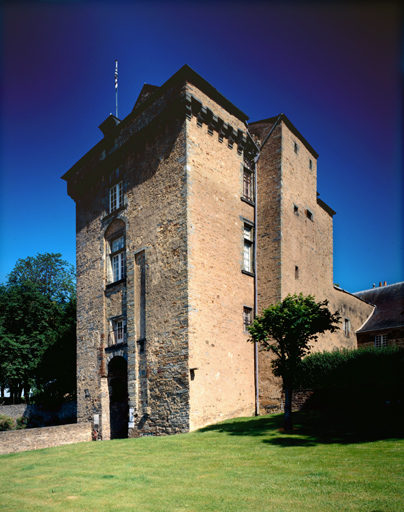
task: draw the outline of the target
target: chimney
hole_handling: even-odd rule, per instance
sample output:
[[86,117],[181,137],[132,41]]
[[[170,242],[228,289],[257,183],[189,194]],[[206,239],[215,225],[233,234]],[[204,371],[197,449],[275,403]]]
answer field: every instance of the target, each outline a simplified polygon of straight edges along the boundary
[[384,286],[387,286],[387,282],[385,280],[384,282]]
[[375,288],[375,283],[373,283],[373,288]]
[[379,287],[382,287],[382,282],[379,282]]

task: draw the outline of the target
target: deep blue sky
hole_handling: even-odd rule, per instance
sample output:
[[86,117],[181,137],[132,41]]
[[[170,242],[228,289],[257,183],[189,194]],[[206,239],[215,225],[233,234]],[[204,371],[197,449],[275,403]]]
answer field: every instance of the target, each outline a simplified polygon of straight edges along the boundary
[[12,269],[17,259],[44,252],[59,252],[71,263],[75,264],[75,205],[66,192],[66,184],[60,178],[77,160],[103,137],[97,126],[115,109],[114,60],[119,60],[119,118],[129,115],[144,82],[160,86],[186,62],[254,121],[284,112],[320,155],[318,163],[318,188],[322,199],[338,212],[334,219],[334,281],[351,292],[369,288],[380,281],[391,283],[404,280],[403,249],[402,95],[400,68],[402,50],[399,3],[328,3],[253,2],[111,2],[7,2],[1,4],[1,42],[0,251],[0,283]]

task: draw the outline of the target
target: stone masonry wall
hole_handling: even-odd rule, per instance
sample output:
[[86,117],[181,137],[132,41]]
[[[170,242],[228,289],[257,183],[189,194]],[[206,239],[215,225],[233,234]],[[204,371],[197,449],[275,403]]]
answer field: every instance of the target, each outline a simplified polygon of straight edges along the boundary
[[404,347],[404,328],[391,328],[382,331],[378,331],[368,332],[358,334],[358,347],[362,348],[365,347],[375,347],[375,335],[387,334],[387,342],[389,346],[399,346]]
[[[282,271],[281,261],[282,223],[281,212],[282,190],[282,131],[281,126],[277,125],[261,150],[257,168],[257,206],[258,210],[257,241],[258,302],[257,307],[258,315],[271,304],[281,299]],[[259,381],[259,406],[261,412],[266,413],[279,408],[280,394],[280,380],[274,376],[271,367],[272,355],[265,351],[259,351],[258,357],[259,365],[258,377]],[[262,122],[250,125],[250,131],[259,146],[265,141],[274,123]]]
[[[116,355],[128,361],[128,405],[134,412],[134,424],[128,435],[172,433],[188,430],[188,369],[187,336],[186,235],[185,210],[186,201],[185,170],[184,116],[156,119],[156,106],[152,104],[147,126],[147,110],[141,113],[143,131],[135,132],[139,128],[136,116],[124,126],[125,137],[134,137],[132,143],[121,136],[117,138],[123,146],[101,160],[98,180],[94,179],[92,186],[76,197],[77,211],[78,346],[78,421],[92,421],[93,414],[98,414],[101,421],[99,433],[103,439],[110,437],[109,425],[101,424],[109,421],[110,388],[103,380],[108,376],[108,364]],[[108,241],[105,236],[111,223],[123,220],[126,245],[126,280],[109,285],[108,274]],[[141,340],[135,326],[138,304],[136,291],[135,260],[139,253],[144,253],[146,310],[145,315],[145,339]],[[121,167],[124,190],[124,205],[110,215],[108,201],[109,187],[108,174]],[[118,316],[125,318],[127,326],[126,343],[120,346],[108,346],[109,318]],[[87,163],[87,173],[95,174]]]
[[33,450],[83,442],[88,442],[92,440],[91,424],[84,421],[83,423],[31,429],[0,432],[0,455],[5,454]]
[[[338,310],[342,316],[351,319],[351,336],[346,336],[342,330],[320,336],[318,343],[314,344],[313,350],[332,350],[338,348],[356,348],[355,332],[363,323],[372,311],[372,307],[349,294],[333,288],[333,232],[332,215],[318,202],[317,185],[317,158],[298,136],[289,129],[285,122],[281,121],[262,149],[258,166],[258,225],[258,283],[259,289],[258,312],[272,303],[290,294],[314,295],[316,300],[328,299],[330,308],[333,312]],[[260,402],[263,409],[268,410],[278,405],[281,399],[281,381],[273,376],[270,364],[272,356],[264,351],[259,357]],[[262,122],[253,124],[252,131],[258,142],[262,143],[273,124]],[[274,288],[273,283],[278,275],[278,284]]]
[[[243,263],[243,240],[244,219],[254,223],[254,206],[242,201],[243,187],[243,155],[238,152],[236,144],[230,148],[226,137],[220,143],[218,131],[208,132],[208,126],[204,123],[198,124],[197,118],[193,116],[187,123],[188,242],[189,330],[190,359],[188,364],[192,372],[190,387],[191,430],[232,417],[253,415],[254,411],[254,362],[253,345],[247,342],[248,334],[244,332],[243,317],[243,306],[254,308],[254,277],[242,273]],[[189,86],[190,91],[199,101],[236,130],[246,131],[245,124],[222,109],[196,88]]]
[[[142,150],[131,155],[131,166],[134,170],[128,187],[127,234],[128,351],[129,373],[129,406],[134,408],[137,415],[134,428],[129,431],[130,436],[149,434],[170,434],[189,430],[188,318],[186,196],[185,163],[185,114],[166,122],[156,133],[155,137],[147,140]],[[137,342],[141,337],[136,331],[136,312],[139,307],[136,288],[135,258],[143,250],[145,261],[145,331],[144,352]]]
[[76,418],[77,410],[77,401],[63,402],[57,409],[51,410],[45,409],[40,406],[33,404],[0,405],[0,414],[6,415],[15,419],[23,416],[28,418],[35,416],[43,418],[46,421],[50,421],[54,420],[70,422]]

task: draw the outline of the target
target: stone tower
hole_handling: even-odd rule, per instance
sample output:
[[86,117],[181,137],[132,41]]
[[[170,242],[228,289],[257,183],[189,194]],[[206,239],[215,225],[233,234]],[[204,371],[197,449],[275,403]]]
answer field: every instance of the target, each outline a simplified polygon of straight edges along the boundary
[[[257,307],[258,311],[289,293],[304,292],[332,301],[353,304],[350,320],[356,330],[366,318],[371,306],[332,286],[332,217],[334,213],[316,194],[317,154],[284,115],[247,125],[247,116],[186,65],[160,87],[145,85],[131,113],[122,121],[111,115],[99,126],[105,136],[62,177],[68,182],[68,193],[76,201],[78,322],[77,333],[77,373],[78,421],[91,421],[100,438],[169,434],[189,431],[229,417],[253,415],[258,410],[258,390],[263,410],[279,402],[279,385],[272,377],[268,357],[258,354],[248,340],[247,328]],[[324,339],[323,348],[354,344],[354,337]]]

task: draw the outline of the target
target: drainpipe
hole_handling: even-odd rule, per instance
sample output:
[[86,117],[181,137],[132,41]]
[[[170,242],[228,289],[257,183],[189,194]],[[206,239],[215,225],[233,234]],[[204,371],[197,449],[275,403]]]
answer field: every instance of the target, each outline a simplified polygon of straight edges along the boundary
[[[261,150],[282,118],[283,114],[282,112],[278,117],[276,121],[262,144],[260,148],[254,143],[257,149],[257,153],[254,159],[254,204],[255,202],[254,211],[254,288],[254,318],[256,318],[258,314],[258,278],[257,255],[257,240],[258,224],[257,220],[258,200],[257,171],[257,167],[258,161],[261,155]],[[259,395],[258,362],[258,344],[255,340],[254,345],[254,359],[255,381],[255,415],[259,416]],[[251,140],[254,142],[248,131],[248,126],[246,122],[247,132],[250,136]]]

